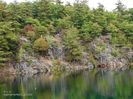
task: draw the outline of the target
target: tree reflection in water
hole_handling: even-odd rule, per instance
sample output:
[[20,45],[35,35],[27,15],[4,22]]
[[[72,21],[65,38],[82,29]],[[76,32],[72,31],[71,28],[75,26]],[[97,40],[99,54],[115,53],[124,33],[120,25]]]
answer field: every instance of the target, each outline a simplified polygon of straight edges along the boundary
[[41,75],[32,77],[18,77],[13,80],[8,80],[3,82],[1,78],[0,85],[0,99],[133,99],[133,80],[132,75],[133,77],[133,73],[132,71],[118,72],[120,73],[106,72],[107,73],[101,72],[96,72],[92,71],[90,72],[86,71],[81,73],[76,74],[72,74],[66,77],[62,77],[59,79],[55,79],[49,80],[48,77],[43,76],[45,75]]

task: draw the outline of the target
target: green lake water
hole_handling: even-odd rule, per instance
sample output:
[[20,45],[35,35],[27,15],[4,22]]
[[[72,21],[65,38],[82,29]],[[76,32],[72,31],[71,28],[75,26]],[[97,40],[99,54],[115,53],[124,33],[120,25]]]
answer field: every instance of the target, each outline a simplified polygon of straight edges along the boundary
[[47,77],[43,76],[45,75],[40,75],[32,77],[18,77],[11,80],[7,80],[3,81],[1,78],[0,83],[0,99],[133,99],[133,73],[132,71],[128,71],[116,73],[108,72],[105,73],[100,71],[101,72],[90,71],[92,72],[86,71],[81,73],[72,74],[68,76],[59,78],[58,79],[54,79]]

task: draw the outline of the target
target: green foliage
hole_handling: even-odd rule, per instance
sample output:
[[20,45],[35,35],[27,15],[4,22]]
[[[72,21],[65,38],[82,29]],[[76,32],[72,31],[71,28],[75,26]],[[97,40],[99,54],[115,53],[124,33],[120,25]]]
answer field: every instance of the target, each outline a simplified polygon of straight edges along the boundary
[[36,27],[36,32],[37,36],[43,35],[44,36],[48,35],[48,29],[46,27],[42,26],[36,26],[35,29]]
[[122,23],[121,22],[120,28],[127,38],[129,40],[133,43],[133,24],[126,21]]
[[9,22],[0,22],[0,64],[4,64],[5,62],[10,61],[12,57],[15,58],[18,45],[19,41],[18,43],[18,38],[16,34],[13,33],[14,29],[14,28],[11,27],[11,23]]
[[[30,42],[24,42],[20,48],[19,49],[18,55],[19,54],[22,55],[23,55],[23,53],[21,54],[21,49],[22,51],[22,52],[25,51],[31,55],[35,52],[34,51],[32,47],[32,43]],[[19,59],[21,59],[20,57]]]
[[96,53],[99,53],[104,51],[106,47],[104,43],[99,43],[101,44],[97,44],[95,49]]
[[70,10],[70,12],[68,12],[68,15],[72,16],[71,17],[71,21],[72,21],[74,26],[79,29],[81,28],[84,23],[85,22],[89,20],[91,16],[91,13],[89,12],[89,8],[86,3],[81,3],[83,2],[79,3],[75,3],[74,5]]
[[100,36],[102,31],[102,27],[97,24],[98,23],[89,22],[87,23],[86,23],[82,26],[81,30],[81,34],[80,34],[84,41],[90,41],[96,37]]
[[62,19],[57,20],[57,24],[56,22],[57,26],[55,26],[59,29],[66,29],[71,28],[73,24],[70,20],[70,17],[65,17]]
[[26,18],[25,23],[26,24],[33,24],[35,26],[40,26],[41,25],[39,21],[37,19],[33,19],[31,16],[30,18]]
[[[25,21],[25,24],[32,24],[33,28],[34,28],[34,32],[36,32],[36,36],[39,37],[41,35],[45,36],[46,35],[48,34],[48,30],[45,26],[41,25],[41,24],[38,19],[33,19],[31,16],[29,19],[28,17]],[[32,36],[32,33],[35,37],[35,33],[31,32],[33,31],[28,31],[27,36],[28,34],[30,37],[30,33]]]
[[36,35],[34,31],[28,31],[26,34],[27,37],[32,40],[33,39],[34,39]]
[[128,19],[129,21],[133,21],[133,8],[131,8],[128,10],[128,14],[126,15],[128,15]]
[[65,73],[66,69],[66,66],[63,64],[58,60],[53,60],[53,63],[52,61],[53,66],[51,68],[52,73],[56,76],[60,76],[61,74]]
[[114,48],[113,49],[111,53],[112,56],[116,57],[120,55],[120,51],[118,49]]
[[73,28],[66,30],[63,38],[66,51],[65,53],[66,57],[66,60],[71,61],[80,61],[82,54],[82,48],[79,41],[79,37],[78,36],[79,32],[76,28]]
[[53,21],[55,21],[59,19],[62,19],[65,15],[65,9],[64,11],[65,7],[61,4],[57,3],[55,4],[50,4],[50,13],[49,17],[50,15],[49,19]]
[[49,34],[54,35],[54,34],[56,31],[56,30],[53,24],[52,23],[48,25],[48,30]]
[[98,8],[93,10],[93,15],[92,22],[95,22],[102,27],[102,34],[106,34],[107,30],[106,32],[106,28],[108,23],[106,15],[106,11],[104,10],[104,6],[101,4],[100,3]]
[[40,37],[39,39],[35,40],[34,45],[33,43],[33,48],[36,50],[34,51],[43,52],[45,51],[48,50],[48,44],[46,40],[44,38]]
[[20,47],[17,55],[17,60],[20,60],[22,58],[24,50],[23,47]]
[[123,33],[113,33],[111,36],[111,37],[110,41],[112,45],[123,47],[125,47],[123,46],[127,47],[131,46],[131,44],[128,40]]
[[96,68],[97,64],[96,61],[94,57],[93,53],[89,53],[89,60]]
[[106,30],[110,33],[118,33],[119,29],[113,24],[112,23],[108,24],[108,26],[106,28]]
[[54,38],[53,36],[48,35],[47,34],[46,39],[50,48],[53,48],[51,47],[55,45]]
[[[117,6],[115,10],[111,12],[105,10],[104,6],[101,4],[99,4],[98,8],[91,10],[88,6],[86,0],[78,0],[72,5],[68,4],[64,5],[58,0],[55,1],[51,0],[39,0],[32,2],[27,2],[19,3],[15,2],[13,3],[7,4],[1,1],[0,2],[0,64],[4,64],[7,62],[12,61],[17,58],[17,55],[22,52],[22,49],[32,53],[33,51],[38,52],[43,52],[47,51],[49,47],[52,48],[56,48],[60,47],[63,43],[65,47],[65,59],[71,62],[76,61],[80,61],[82,56],[83,48],[88,48],[88,44],[94,39],[100,37],[98,36],[110,34],[111,35],[110,42],[112,45],[122,47],[133,47],[133,9],[126,9],[124,5],[120,1],[116,4]],[[105,46],[101,44],[102,45],[97,45],[97,52],[103,51],[105,48]],[[19,38],[24,36],[24,41],[19,40]],[[47,39],[41,38],[38,37],[42,36]],[[112,54],[116,55],[117,51]]]

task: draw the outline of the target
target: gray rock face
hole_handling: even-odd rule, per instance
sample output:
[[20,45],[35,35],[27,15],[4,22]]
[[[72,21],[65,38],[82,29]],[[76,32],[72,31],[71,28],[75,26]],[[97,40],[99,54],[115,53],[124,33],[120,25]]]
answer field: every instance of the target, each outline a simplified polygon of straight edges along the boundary
[[82,56],[81,63],[84,64],[88,63],[88,53],[84,52],[83,54],[82,52]]
[[49,69],[48,68],[44,62],[40,62],[42,61],[38,59],[29,55],[28,53],[24,52],[22,57],[20,61],[19,60],[19,64],[18,62],[15,67],[16,67],[16,68],[20,74],[34,74],[32,75],[40,73],[44,73],[48,72]]
[[92,63],[88,63],[89,70],[90,70],[94,69],[94,65]]
[[[125,57],[130,57],[131,59],[133,55],[131,54],[127,54],[127,56],[124,56],[124,54],[118,54],[118,52],[114,53],[119,55],[113,55],[114,51],[117,51],[117,48],[113,46],[109,43],[109,40],[106,40],[106,35],[104,38],[103,36],[101,37],[97,39],[96,39],[92,42],[91,43],[89,47],[91,47],[88,49],[92,52],[96,59],[97,66],[98,68],[102,68],[108,70],[119,71],[123,70],[122,71],[127,69],[128,67],[128,58]],[[103,41],[102,37],[103,37],[105,41]],[[98,50],[99,52],[96,51]]]
[[[23,51],[19,61],[15,66],[15,69],[17,69],[19,75],[20,74],[26,75],[26,74],[30,75],[34,75],[40,73],[45,73],[51,70],[48,68],[52,65],[51,64],[45,63],[45,62],[41,60],[36,57],[34,57],[34,53],[30,53],[30,55],[27,49],[23,49]],[[28,46],[32,47],[32,45],[31,41],[26,38],[27,37],[21,36],[20,39],[22,44],[28,44]]]
[[61,45],[58,47],[53,47],[48,49],[49,59],[55,59],[60,58],[58,59],[63,60],[64,56],[64,47],[65,46]]
[[133,51],[131,51],[127,53],[127,55],[129,59],[133,59]]

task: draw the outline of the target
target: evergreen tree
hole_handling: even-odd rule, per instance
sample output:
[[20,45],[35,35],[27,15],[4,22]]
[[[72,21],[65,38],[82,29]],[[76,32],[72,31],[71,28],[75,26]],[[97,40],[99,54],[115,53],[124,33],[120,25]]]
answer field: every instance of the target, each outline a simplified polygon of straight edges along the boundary
[[80,61],[82,56],[82,46],[80,44],[78,35],[79,31],[75,28],[71,28],[71,29],[66,30],[63,38],[65,47],[65,52],[66,50],[65,54],[66,56],[66,60],[71,61],[69,62],[76,61]]
[[11,27],[11,22],[0,22],[0,64],[4,64],[5,62],[10,61],[13,59],[11,58],[16,58],[16,53],[17,55],[16,51],[17,53],[18,43],[18,38],[13,32],[14,29]]

